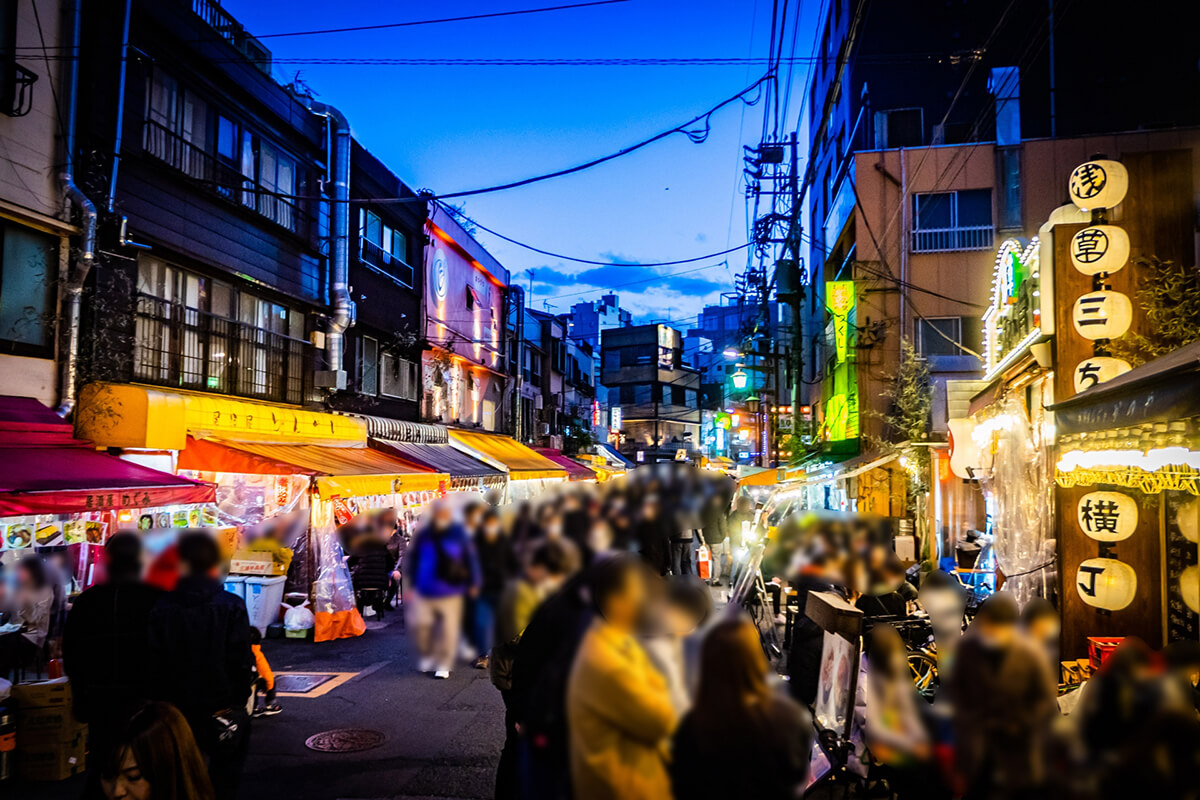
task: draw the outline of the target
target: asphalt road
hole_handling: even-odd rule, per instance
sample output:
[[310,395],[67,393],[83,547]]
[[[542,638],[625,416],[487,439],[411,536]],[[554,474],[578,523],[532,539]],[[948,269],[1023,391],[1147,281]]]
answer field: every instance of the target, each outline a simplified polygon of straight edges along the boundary
[[[448,680],[437,680],[415,671],[416,658],[397,612],[380,624],[368,620],[368,633],[356,639],[320,644],[287,640],[266,640],[263,647],[274,671],[282,677],[294,673],[336,673],[307,696],[280,696],[283,714],[253,721],[250,754],[239,798],[286,798],[290,800],[475,799],[492,798],[493,778],[503,738],[503,704],[484,672],[461,666]],[[304,743],[312,735],[338,728],[363,728],[383,734],[383,743],[376,748],[354,753],[314,753]],[[59,783],[0,787],[0,796],[52,800],[80,797],[81,778]]]

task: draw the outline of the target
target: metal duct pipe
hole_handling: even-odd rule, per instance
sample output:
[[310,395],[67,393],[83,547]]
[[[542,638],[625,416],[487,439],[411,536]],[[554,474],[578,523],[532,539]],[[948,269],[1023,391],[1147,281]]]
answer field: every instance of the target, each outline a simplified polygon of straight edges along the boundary
[[307,106],[312,113],[326,118],[327,124],[333,128],[331,146],[327,147],[327,160],[331,162],[333,174],[333,191],[330,215],[330,280],[332,313],[326,337],[327,370],[316,372],[316,386],[332,390],[344,390],[348,381],[344,364],[344,332],[353,325],[354,307],[349,288],[349,256],[350,214],[349,201],[351,138],[350,126],[344,115],[332,106],[310,99]]
[[[60,403],[56,411],[65,418],[73,413],[77,399],[78,359],[82,290],[87,277],[95,261],[97,215],[95,206],[76,184],[74,174],[74,160],[79,57],[65,59],[64,91],[63,95],[66,108],[63,169],[60,176],[66,197],[81,213],[82,230],[76,263],[67,278],[65,303],[66,351],[63,356],[59,391]],[[81,0],[71,0],[70,37],[73,53],[79,53],[81,33]]]

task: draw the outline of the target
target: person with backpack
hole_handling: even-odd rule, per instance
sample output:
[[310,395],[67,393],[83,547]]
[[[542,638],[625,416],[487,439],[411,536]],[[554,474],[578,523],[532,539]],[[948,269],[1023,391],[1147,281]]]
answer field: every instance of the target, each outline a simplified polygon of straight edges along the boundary
[[410,547],[406,565],[408,578],[406,585],[411,587],[415,595],[412,602],[404,604],[409,608],[409,627],[414,633],[421,671],[440,679],[449,678],[458,644],[464,611],[464,597],[478,595],[482,579],[480,566],[472,538],[466,528],[456,520],[452,508],[443,501],[433,506],[429,523],[418,532]]

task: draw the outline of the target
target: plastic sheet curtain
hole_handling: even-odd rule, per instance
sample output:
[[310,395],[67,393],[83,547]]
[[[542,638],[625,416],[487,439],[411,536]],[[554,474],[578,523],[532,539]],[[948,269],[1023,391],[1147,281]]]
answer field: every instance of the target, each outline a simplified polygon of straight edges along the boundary
[[992,512],[991,529],[998,569],[1007,577],[1003,589],[1012,593],[1021,605],[1038,596],[1047,597],[1054,581],[1053,569],[1055,548],[1053,533],[1053,464],[1048,442],[1044,441],[1046,426],[1039,396],[1034,404],[1035,414],[1032,422],[1016,393],[1011,393],[976,427],[974,435],[983,455],[983,467],[978,477],[983,490],[991,500]]
[[366,629],[365,623],[357,609],[350,574],[345,562],[343,549],[338,536],[334,513],[334,502],[317,500],[313,506],[311,516],[311,534],[309,538],[311,553],[310,562],[315,573],[312,588],[315,623],[314,640],[318,642],[360,636]]

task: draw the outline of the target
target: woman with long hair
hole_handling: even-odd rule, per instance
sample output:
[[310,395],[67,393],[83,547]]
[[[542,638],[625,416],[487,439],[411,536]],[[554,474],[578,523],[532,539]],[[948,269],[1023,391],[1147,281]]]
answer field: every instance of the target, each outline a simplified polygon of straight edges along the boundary
[[702,645],[697,695],[691,711],[682,719],[674,738],[671,774],[674,797],[695,800],[706,798],[753,797],[763,800],[794,797],[807,774],[813,731],[809,711],[780,692],[774,691],[768,682],[769,669],[755,626],[743,615],[721,621],[710,630]]
[[117,744],[109,753],[102,770],[101,783],[106,796],[112,800],[215,800],[214,792],[199,750],[185,718],[174,706],[162,702],[146,705],[132,716]]

